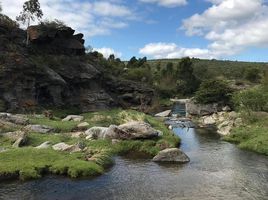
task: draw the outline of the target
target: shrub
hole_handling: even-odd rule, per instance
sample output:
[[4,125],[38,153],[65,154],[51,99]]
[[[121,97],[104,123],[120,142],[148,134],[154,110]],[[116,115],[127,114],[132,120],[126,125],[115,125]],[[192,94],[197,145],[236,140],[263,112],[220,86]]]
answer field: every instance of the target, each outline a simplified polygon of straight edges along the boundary
[[265,88],[261,87],[257,87],[259,88],[254,88],[239,92],[234,95],[232,99],[233,99],[234,105],[235,105],[237,109],[251,111],[268,111],[268,92]]
[[249,68],[247,69],[246,70],[244,76],[246,80],[247,80],[254,83],[259,82],[261,78],[260,74],[260,70],[257,68]]
[[2,14],[0,14],[0,25],[4,26],[5,27],[10,30],[15,29],[13,28],[17,28],[19,27],[18,23],[14,21],[7,16]]
[[202,82],[199,89],[198,90],[195,95],[195,98],[198,103],[206,104],[210,103],[214,103],[221,102],[227,104],[231,103],[230,102],[232,91],[232,90],[225,81],[217,80],[207,80],[203,82]]

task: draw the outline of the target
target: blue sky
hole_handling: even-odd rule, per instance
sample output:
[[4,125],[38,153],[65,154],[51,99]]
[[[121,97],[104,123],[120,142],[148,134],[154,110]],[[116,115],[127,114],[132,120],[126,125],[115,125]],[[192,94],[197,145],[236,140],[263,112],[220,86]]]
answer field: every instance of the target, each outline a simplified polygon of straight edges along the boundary
[[[251,61],[268,61],[268,10],[266,0],[97,0],[40,0],[41,6],[47,19],[58,19],[63,21],[85,35],[86,41],[86,45],[90,45],[96,50],[100,51],[106,56],[112,53],[124,60],[126,60],[133,56],[141,57],[146,56],[149,58],[178,58],[186,56],[202,58],[209,58]],[[3,12],[14,18],[20,11],[24,0],[2,0]]]

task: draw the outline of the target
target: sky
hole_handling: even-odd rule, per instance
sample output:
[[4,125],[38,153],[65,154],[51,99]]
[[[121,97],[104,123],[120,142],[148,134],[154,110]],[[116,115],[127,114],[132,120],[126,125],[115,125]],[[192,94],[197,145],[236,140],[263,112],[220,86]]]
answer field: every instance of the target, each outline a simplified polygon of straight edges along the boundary
[[[92,46],[94,50],[100,51],[107,58],[111,53],[123,60],[129,60],[132,56],[141,57],[145,56],[149,59],[190,57],[210,59],[235,60],[246,61],[268,61],[268,0],[39,0],[44,14],[43,19],[58,19],[75,29],[77,33],[82,32],[86,40],[86,46]],[[3,12],[12,18],[15,19],[22,9],[22,5],[25,0],[0,0],[3,8]]]

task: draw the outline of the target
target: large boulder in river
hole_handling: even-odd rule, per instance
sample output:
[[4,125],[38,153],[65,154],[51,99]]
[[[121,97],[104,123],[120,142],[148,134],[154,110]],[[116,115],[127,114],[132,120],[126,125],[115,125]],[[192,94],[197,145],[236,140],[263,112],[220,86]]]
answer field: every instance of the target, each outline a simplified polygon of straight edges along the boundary
[[176,148],[170,148],[163,150],[158,153],[153,159],[154,162],[174,162],[185,163],[190,161],[189,157],[183,152],[180,149]]

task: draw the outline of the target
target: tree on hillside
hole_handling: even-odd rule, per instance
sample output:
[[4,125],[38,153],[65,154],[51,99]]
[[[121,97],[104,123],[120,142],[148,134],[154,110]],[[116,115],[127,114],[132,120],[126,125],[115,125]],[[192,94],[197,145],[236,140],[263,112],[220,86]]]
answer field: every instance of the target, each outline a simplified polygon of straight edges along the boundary
[[178,92],[179,92],[184,95],[188,95],[193,93],[198,89],[199,85],[200,84],[198,79],[195,77],[193,68],[193,64],[190,58],[188,57],[185,58],[184,57],[178,65],[177,64],[176,77],[178,80],[177,79],[177,84]]
[[2,6],[0,1],[0,12],[2,12]]
[[[31,22],[36,20],[34,19],[41,20],[43,16],[43,13],[41,9],[40,4],[38,0],[27,0],[23,5],[23,10],[20,14],[17,18],[16,17],[17,21],[21,21],[22,23],[27,25],[27,26],[27,30],[29,26],[30,26]],[[29,35],[28,30],[27,31],[27,39],[26,43],[28,46],[29,42]]]

